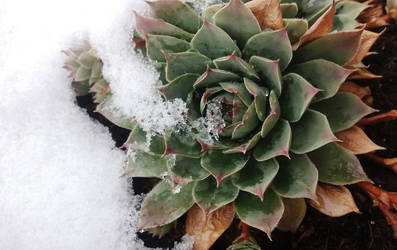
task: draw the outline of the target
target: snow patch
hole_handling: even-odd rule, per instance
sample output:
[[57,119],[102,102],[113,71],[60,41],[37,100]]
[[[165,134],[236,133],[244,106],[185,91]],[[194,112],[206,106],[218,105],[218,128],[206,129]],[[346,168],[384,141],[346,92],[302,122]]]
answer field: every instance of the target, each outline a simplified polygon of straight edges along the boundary
[[[98,0],[71,0],[63,1],[41,0],[3,0],[0,4],[0,79],[2,86],[2,97],[0,101],[0,170],[0,249],[9,250],[39,249],[113,250],[120,249],[146,249],[136,236],[139,214],[135,208],[141,201],[141,197],[130,194],[130,188],[125,179],[119,178],[126,155],[116,148],[106,128],[90,119],[85,111],[77,107],[67,74],[62,68],[64,57],[59,51],[69,48],[74,41],[88,40],[97,49],[105,64],[104,70],[105,76],[112,84],[112,88],[120,109],[142,121],[144,128],[159,131],[180,122],[178,114],[185,108],[183,102],[177,101],[170,103],[163,102],[155,89],[158,84],[158,74],[137,54],[132,51],[130,40],[132,28],[132,9],[145,12],[144,2],[139,0],[102,1]],[[175,249],[192,249],[192,240],[186,236],[186,241],[176,245]]]

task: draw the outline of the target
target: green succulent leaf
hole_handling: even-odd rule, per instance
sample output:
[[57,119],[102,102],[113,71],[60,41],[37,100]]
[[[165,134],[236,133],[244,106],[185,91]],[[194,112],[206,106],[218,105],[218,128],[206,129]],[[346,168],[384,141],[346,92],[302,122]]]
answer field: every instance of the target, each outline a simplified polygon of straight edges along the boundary
[[291,142],[291,128],[288,122],[280,118],[277,123],[269,134],[265,138],[261,139],[255,148],[254,147],[253,154],[254,158],[258,161],[265,161],[270,159],[274,157],[283,155],[289,157],[289,154],[288,154]]
[[279,67],[279,60],[270,60],[266,58],[256,56],[252,56],[249,62],[254,68],[259,75],[261,80],[266,83],[266,86],[270,89],[274,90],[274,92],[278,95],[276,96],[280,96],[282,89],[282,80],[281,73]]
[[239,189],[235,186],[234,186],[229,178],[224,179],[218,186],[216,180],[213,178],[207,178],[196,183],[193,189],[193,194],[194,200],[203,211],[207,215],[213,212],[219,208],[234,201],[238,197]]
[[353,94],[345,92],[341,92],[330,98],[314,104],[312,108],[319,111],[324,114],[327,118],[333,132],[338,132],[347,129],[351,127],[359,121],[363,117],[376,111],[376,110],[368,106],[362,102],[360,98]]
[[297,16],[299,10],[297,4],[293,2],[289,2],[291,3],[284,3],[280,4],[280,7],[283,19],[288,18],[293,18]]
[[359,26],[360,24],[360,23],[350,16],[346,15],[336,15],[334,16],[333,29],[335,31],[344,31],[351,30]]
[[306,154],[301,155],[291,155],[291,159],[287,159],[283,158],[278,159],[280,167],[278,172],[275,178],[272,183],[272,187],[275,192],[281,196],[287,198],[306,198],[315,199],[316,195],[315,195],[318,178],[318,171],[315,166]]
[[263,201],[263,195],[274,178],[278,172],[279,166],[278,162],[274,158],[267,161],[259,162],[253,159],[250,160],[244,168],[240,171],[231,176],[233,184],[243,191],[249,192],[253,194],[258,196]]
[[250,105],[252,102],[251,96],[247,89],[245,87],[243,83],[235,82],[222,82],[218,84],[226,91],[233,94],[237,95],[246,106],[250,106]]
[[204,19],[211,23],[215,23],[214,22],[213,18],[218,11],[224,7],[224,4],[216,4],[209,7],[204,11],[202,15]]
[[205,92],[203,94],[200,103],[200,110],[201,114],[203,114],[208,101],[210,97],[219,92],[224,89],[218,85],[217,87],[207,88]]
[[358,159],[352,154],[336,143],[330,143],[314,151],[309,153],[310,158],[316,166],[318,170],[319,174],[319,181],[335,185],[346,185],[369,180],[362,168],[362,167]]
[[162,93],[166,100],[171,100],[177,98],[179,98],[185,101],[186,101],[188,95],[193,89],[193,84],[199,76],[200,75],[190,73],[186,73],[186,74],[181,75],[176,78],[167,84],[157,89]]
[[135,150],[144,151],[150,154],[152,154],[160,156],[164,153],[165,149],[165,144],[163,136],[161,136],[157,134],[152,135],[150,138],[149,143],[148,141],[147,134],[142,128],[141,129],[137,123],[134,123],[134,126],[131,131],[127,140],[123,145],[128,146]]
[[199,119],[201,116],[200,108],[200,104],[198,101],[197,102],[195,97],[196,95],[196,91],[192,90],[188,95],[186,99],[186,106],[188,109],[187,115],[188,119],[193,120]]
[[160,178],[164,173],[167,173],[167,160],[156,155],[152,155],[148,153],[141,151],[137,151],[132,154],[128,156],[128,159],[125,171],[125,176],[130,177],[156,177]]
[[98,60],[87,51],[81,53],[78,57],[76,61],[76,62],[82,66],[87,69],[91,69],[94,63]]
[[101,61],[97,60],[95,60],[91,67],[91,75],[90,77],[91,79],[96,78],[94,79],[100,78],[100,77],[102,73],[102,67],[103,65]]
[[335,15],[347,15],[354,19],[358,17],[361,13],[363,11],[369,7],[368,5],[363,3],[347,0],[343,1],[340,1],[336,3],[335,10]]
[[324,59],[335,63],[341,65],[343,65],[351,60],[355,55],[360,43],[361,33],[362,35],[363,30],[354,30],[352,31],[347,31],[332,33],[327,34],[315,40],[300,48],[295,52],[294,57],[294,63],[299,63],[315,59]]
[[74,80],[78,82],[80,82],[85,81],[90,79],[91,74],[91,70],[84,67],[79,67],[76,72],[74,76]]
[[269,93],[267,89],[263,87],[258,86],[255,82],[247,78],[244,78],[244,83],[246,88],[250,94],[254,96],[254,100],[255,108],[259,120],[263,121],[266,119],[266,115],[267,101]]
[[195,88],[201,88],[212,87],[218,85],[219,82],[222,82],[239,81],[243,79],[238,75],[234,73],[228,71],[217,69],[212,69],[211,67],[207,66],[206,72],[203,73],[196,81],[193,86]]
[[193,158],[200,158],[201,152],[201,147],[199,143],[195,140],[194,140],[190,134],[181,132],[182,133],[176,133],[172,132],[174,133],[169,133],[164,136],[164,137],[166,148],[164,153],[163,156],[170,154],[173,154],[186,157]]
[[233,123],[236,122],[238,122],[242,120],[247,110],[247,107],[237,95],[235,95],[233,101]]
[[334,22],[333,26],[333,30],[337,30],[339,31],[346,30],[350,30],[356,28],[356,27],[361,24],[359,23],[355,20],[360,14],[363,11],[369,7],[367,4],[353,1],[341,1],[336,3],[335,10]]
[[251,133],[257,126],[259,122],[257,115],[255,111],[255,106],[253,102],[248,108],[246,112],[243,117],[242,121],[234,128],[232,135],[232,139],[239,139],[244,137]]
[[299,0],[301,1],[296,1],[301,11],[301,15],[307,19],[310,25],[314,24],[315,21],[324,13],[331,7],[333,0],[318,0],[314,1],[308,0]]
[[241,154],[225,154],[220,150],[208,150],[201,159],[201,166],[212,174],[215,178],[218,186],[222,180],[240,170],[244,167],[248,160],[248,156]]
[[250,9],[243,4],[240,0],[231,0],[227,5],[217,12],[214,18],[214,23],[228,33],[232,39],[236,40],[238,45],[242,47],[246,44],[247,40],[254,35],[260,33],[261,29],[258,22],[256,18]]
[[277,226],[278,229],[285,231],[290,231],[294,233],[296,232],[304,218],[306,213],[307,206],[304,198],[297,198],[291,199],[287,198],[283,198],[282,200],[285,208],[283,215],[278,225]]
[[217,68],[224,70],[233,72],[254,80],[259,80],[259,76],[258,76],[253,68],[245,61],[239,57],[237,56],[235,52],[233,52],[230,56],[222,57],[215,60],[214,59],[214,64],[215,64]]
[[228,149],[224,151],[225,154],[234,153],[241,153],[245,154],[250,150],[256,146],[259,141],[261,137],[261,136],[260,132],[255,135],[251,137],[251,139],[247,142],[232,148]]
[[289,73],[283,77],[284,86],[284,90],[281,95],[279,100],[282,107],[282,117],[287,120],[291,122],[295,122],[299,121],[313,98],[320,90],[314,87],[302,77],[300,75],[293,73]]
[[110,104],[110,100],[108,99],[101,103],[96,107],[96,112],[100,113],[103,116],[114,124],[122,128],[128,129],[132,130],[131,129],[135,128],[135,124],[131,118],[124,114],[114,106]]
[[277,225],[281,218],[284,211],[284,207],[280,197],[276,194],[269,188],[263,195],[263,199],[261,202],[261,199],[255,195],[245,192],[241,192],[235,202],[235,205],[237,214],[242,221],[248,225],[254,227],[263,231],[271,238],[271,232]]
[[147,56],[151,59],[155,61],[163,62],[167,61],[162,51],[169,53],[175,53],[187,51],[190,47],[190,43],[184,40],[179,39],[171,36],[157,35],[147,35],[146,42],[146,46]]
[[178,185],[189,182],[202,180],[208,177],[210,173],[201,167],[200,159],[189,158],[180,156],[176,156],[175,162],[168,161],[168,168],[171,173],[171,177],[173,181],[174,185]]
[[281,72],[287,67],[290,62],[292,58],[292,51],[291,44],[289,40],[286,28],[274,31],[265,31],[256,35],[252,36],[247,42],[243,50],[243,54],[245,59],[249,61],[252,56],[258,56],[274,60],[280,59],[279,65]]
[[138,33],[142,38],[149,34],[158,35],[162,35],[171,36],[188,41],[192,39],[194,35],[188,32],[184,31],[184,30],[162,20],[143,16],[139,15],[137,12],[133,11],[135,18],[135,27]]
[[214,59],[232,54],[235,50],[238,56],[241,56],[241,52],[235,43],[229,35],[224,31],[220,28],[210,23],[204,19],[203,25],[195,35],[191,42],[191,46],[202,54],[212,59]]
[[323,146],[328,143],[336,141],[337,139],[333,133],[329,124],[327,120],[327,117],[319,112],[309,109],[308,109],[300,120],[299,122],[291,124],[292,130],[292,135],[291,151],[297,154],[303,154],[311,151]]
[[225,127],[221,129],[220,130],[220,135],[223,137],[231,137],[235,128],[240,122],[239,121],[234,123],[229,124]]
[[[166,77],[169,82],[184,74],[189,73],[193,73],[201,75],[202,73],[206,71],[207,66],[212,64],[211,60],[205,56],[199,53],[195,52],[191,52],[171,53],[169,54],[165,52],[165,56],[167,60],[166,69]],[[197,78],[191,83],[192,86]]]
[[273,128],[276,124],[279,119],[281,112],[280,107],[277,96],[273,90],[270,92],[269,99],[269,105],[270,111],[268,115],[264,121],[262,125],[261,134],[262,137],[265,137]]
[[182,186],[179,192],[174,193],[172,188],[170,184],[166,181],[162,181],[153,188],[146,197],[142,204],[140,216],[140,228],[145,229],[152,228],[168,224],[172,222],[177,219],[190,209],[190,208],[194,203],[192,192],[194,183],[192,182]]
[[188,5],[181,1],[173,0],[166,1],[145,1],[150,7],[150,14],[154,17],[161,19],[165,21],[191,33],[195,33],[199,29],[202,24],[201,18],[197,15],[195,11]]
[[308,24],[306,20],[297,18],[284,18],[283,21],[284,26],[287,26],[287,31],[289,39],[292,45],[299,41],[300,37],[308,30]]
[[325,60],[321,59],[318,59],[295,65],[291,68],[291,71],[296,73],[303,77],[315,87],[322,90],[314,96],[313,101],[314,102],[329,98],[335,95],[341,85],[352,72],[353,71],[344,68],[332,62]]
[[88,81],[79,82],[73,81],[71,85],[77,96],[84,96],[89,94],[90,87]]

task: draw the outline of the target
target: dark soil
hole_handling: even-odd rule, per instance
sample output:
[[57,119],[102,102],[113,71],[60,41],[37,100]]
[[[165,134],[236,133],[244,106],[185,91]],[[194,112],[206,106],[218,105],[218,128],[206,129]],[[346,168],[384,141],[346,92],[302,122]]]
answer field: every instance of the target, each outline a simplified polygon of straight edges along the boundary
[[[296,234],[288,233],[276,230],[272,233],[273,241],[268,240],[267,236],[259,230],[252,229],[252,234],[263,249],[305,249],[309,250],[342,249],[350,250],[361,249],[388,250],[397,249],[397,240],[393,239],[392,231],[380,210],[372,205],[372,201],[364,192],[351,185],[350,189],[362,214],[351,214],[338,218],[331,218],[320,213],[309,206],[305,219]],[[365,64],[370,65],[370,71],[376,74],[383,75],[383,79],[373,80],[364,80],[357,82],[363,86],[370,86],[374,100],[373,107],[386,112],[391,109],[397,109],[397,25],[390,25],[375,45],[372,50],[379,53],[365,58]],[[397,157],[397,121],[391,121],[368,126],[365,129],[369,137],[376,143],[387,148],[387,150],[376,153],[384,157]],[[397,191],[397,176],[394,172],[361,157],[360,159],[367,174],[378,186],[390,191]],[[128,131],[112,124],[99,114],[94,112],[95,106],[91,101],[91,96],[77,98],[77,102],[80,107],[86,108],[90,116],[109,128],[117,147],[121,146],[128,136]],[[137,233],[147,247],[160,247],[164,248],[173,247],[174,241],[179,239],[184,234],[183,217],[178,226],[161,240],[146,233]],[[239,234],[237,227],[239,221],[235,220],[232,225],[214,245],[211,249],[216,250],[225,249]],[[154,184],[155,180],[147,181],[149,179],[133,178],[133,189],[136,194],[147,193]]]

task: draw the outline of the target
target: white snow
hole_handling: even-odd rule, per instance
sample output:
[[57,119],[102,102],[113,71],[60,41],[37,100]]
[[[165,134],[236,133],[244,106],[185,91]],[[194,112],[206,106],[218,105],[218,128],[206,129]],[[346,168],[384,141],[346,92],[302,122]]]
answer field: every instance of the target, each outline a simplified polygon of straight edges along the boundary
[[[64,57],[59,51],[70,46],[75,40],[86,39],[96,46],[105,64],[105,75],[112,83],[112,90],[119,99],[118,104],[121,110],[144,120],[146,128],[160,129],[179,123],[178,113],[183,107],[183,103],[164,103],[154,91],[158,77],[151,67],[141,61],[139,55],[134,54],[128,44],[129,35],[132,27],[132,8],[144,13],[144,1],[136,0],[103,1],[97,0],[66,0],[62,1],[44,0],[1,0],[0,5],[0,186],[0,250],[46,249],[87,250],[145,249],[142,242],[136,238],[135,232],[138,224],[138,213],[135,209],[140,197],[131,195],[125,179],[119,179],[126,156],[114,144],[106,128],[89,118],[85,111],[78,108],[65,71],[61,69]],[[176,249],[190,249],[193,241],[186,236],[186,241],[177,245]],[[163,114],[163,120],[156,119]]]

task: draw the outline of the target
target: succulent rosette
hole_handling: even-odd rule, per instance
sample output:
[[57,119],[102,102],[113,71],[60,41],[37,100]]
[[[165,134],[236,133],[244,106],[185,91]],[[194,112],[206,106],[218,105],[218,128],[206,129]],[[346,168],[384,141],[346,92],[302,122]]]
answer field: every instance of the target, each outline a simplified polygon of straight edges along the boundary
[[102,74],[102,70],[103,64],[96,54],[96,51],[91,47],[89,43],[83,42],[84,43],[77,44],[73,47],[67,51],[63,51],[69,58],[65,61],[64,68],[70,72],[69,76],[73,78],[72,86],[77,96],[83,96],[91,93],[94,95],[94,99],[96,103],[100,103],[105,100],[109,93],[109,84],[103,79]]
[[[140,217],[140,229],[164,232],[196,203],[207,217],[227,205],[234,204],[237,216],[246,224],[264,231],[269,237],[274,228],[294,231],[303,219],[306,209],[305,199],[318,208],[330,187],[336,188],[349,198],[351,194],[342,186],[369,180],[355,155],[340,145],[340,141],[335,134],[351,129],[363,117],[375,111],[354,94],[338,91],[348,77],[363,78],[369,75],[361,61],[368,53],[378,34],[356,28],[360,25],[355,19],[367,6],[356,2],[341,1],[336,4],[331,0],[308,1],[288,1],[258,0],[242,2],[238,0],[211,6],[200,15],[187,3],[176,0],[147,1],[150,7],[149,18],[135,13],[136,32],[145,42],[144,52],[161,73],[164,84],[159,90],[166,100],[181,99],[185,101],[188,109],[185,115],[190,129],[150,135],[130,119],[118,117],[103,106],[98,109],[117,125],[132,130],[127,141],[129,156],[125,175],[132,177],[153,177],[162,179],[146,197],[142,205]],[[79,65],[73,65],[77,78],[91,85],[97,73],[88,73],[85,60],[79,60]]]

